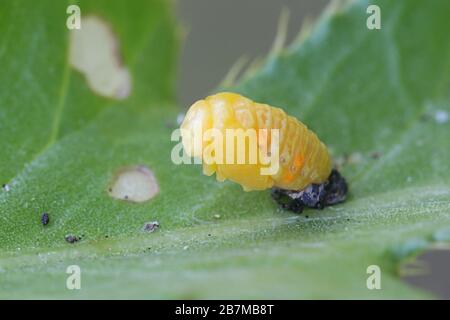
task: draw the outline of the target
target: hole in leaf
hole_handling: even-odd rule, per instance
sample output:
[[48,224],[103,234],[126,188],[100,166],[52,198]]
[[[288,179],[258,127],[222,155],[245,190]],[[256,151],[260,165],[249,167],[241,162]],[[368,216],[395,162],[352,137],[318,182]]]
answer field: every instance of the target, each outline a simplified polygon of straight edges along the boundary
[[117,38],[110,26],[99,18],[94,16],[86,16],[82,21],[82,28],[78,30],[72,30],[70,34],[70,62],[71,66],[82,73],[85,77],[90,88],[97,94],[111,98],[118,99],[124,99],[129,96],[131,89],[131,77],[128,69],[123,66],[121,58],[119,54],[119,46]]
[[152,171],[148,168],[144,166],[132,166],[119,170],[119,171],[108,190],[110,196],[117,199],[135,202],[144,202],[150,200],[159,192],[159,187],[156,179]]

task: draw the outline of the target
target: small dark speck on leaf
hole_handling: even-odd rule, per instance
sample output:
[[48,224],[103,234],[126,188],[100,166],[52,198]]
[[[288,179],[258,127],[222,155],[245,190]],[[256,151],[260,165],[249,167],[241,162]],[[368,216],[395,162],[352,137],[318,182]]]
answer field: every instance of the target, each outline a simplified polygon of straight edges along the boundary
[[71,243],[75,243],[79,241],[80,239],[79,237],[72,235],[67,235],[65,238],[66,242]]
[[42,225],[46,226],[49,222],[49,214],[45,212],[44,212],[41,217],[41,221]]
[[144,225],[143,230],[150,233],[156,231],[160,226],[158,221],[155,221],[151,222],[146,222]]
[[379,152],[374,152],[371,154],[371,158],[374,159],[379,159],[381,157],[381,153]]
[[10,190],[10,186],[7,184],[2,184],[2,187],[4,191],[9,192]]

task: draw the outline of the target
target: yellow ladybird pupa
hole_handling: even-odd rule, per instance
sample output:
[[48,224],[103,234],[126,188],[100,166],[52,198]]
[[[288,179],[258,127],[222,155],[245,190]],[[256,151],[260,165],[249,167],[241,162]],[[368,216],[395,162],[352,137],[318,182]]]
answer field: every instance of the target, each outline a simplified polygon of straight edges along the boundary
[[[228,179],[241,185],[246,191],[255,190],[261,190],[273,187],[289,190],[301,190],[310,185],[325,183],[332,172],[332,162],[326,147],[319,139],[316,134],[311,131],[302,123],[294,117],[287,115],[282,109],[255,102],[239,94],[225,92],[213,95],[194,103],[188,111],[181,126],[181,133],[183,141],[183,146],[187,154],[192,157],[198,157],[202,159],[204,173],[208,175],[216,174],[217,180],[222,181]],[[279,133],[277,147],[279,165],[277,170],[271,174],[261,174],[261,169],[267,167],[267,163],[263,163],[259,156],[255,163],[237,163],[206,161],[205,152],[211,149],[211,143],[218,143],[212,139],[205,141],[204,136],[194,134],[199,130],[206,131],[212,129],[226,137],[228,129],[254,129],[258,143],[257,147],[259,155],[271,156],[271,151],[274,143],[268,135],[269,130],[274,129]],[[245,144],[244,151],[246,158],[251,154],[250,144]],[[223,142],[218,148],[226,149],[227,143]],[[260,141],[268,141],[265,146],[261,145]],[[202,146],[198,149],[194,146]]]

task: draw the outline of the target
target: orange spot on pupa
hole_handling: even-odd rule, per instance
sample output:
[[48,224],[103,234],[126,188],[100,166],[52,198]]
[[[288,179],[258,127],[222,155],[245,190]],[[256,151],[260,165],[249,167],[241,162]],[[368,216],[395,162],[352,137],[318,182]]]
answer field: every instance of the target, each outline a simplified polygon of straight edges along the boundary
[[295,156],[294,161],[294,165],[296,169],[297,170],[301,169],[304,163],[304,156],[301,154],[297,154],[299,155]]
[[293,181],[294,179],[294,175],[288,171],[283,175],[283,180],[288,183]]

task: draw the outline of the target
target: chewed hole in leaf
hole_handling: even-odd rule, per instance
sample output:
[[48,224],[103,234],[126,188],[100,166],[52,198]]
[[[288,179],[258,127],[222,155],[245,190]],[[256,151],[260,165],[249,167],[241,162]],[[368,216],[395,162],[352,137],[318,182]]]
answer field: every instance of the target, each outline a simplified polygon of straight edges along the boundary
[[124,99],[128,97],[131,91],[131,77],[127,68],[122,64],[122,60],[119,53],[119,45],[117,37],[113,32],[111,27],[107,23],[95,16],[88,16],[82,19],[82,28],[78,30],[72,30],[70,34],[70,63],[73,68],[79,71],[84,75],[89,86],[96,94],[115,99]]
[[110,188],[108,190],[110,196],[117,199],[135,202],[144,202],[153,198],[159,191],[159,187],[156,178],[151,170],[144,166],[131,166],[119,170],[114,178]]

